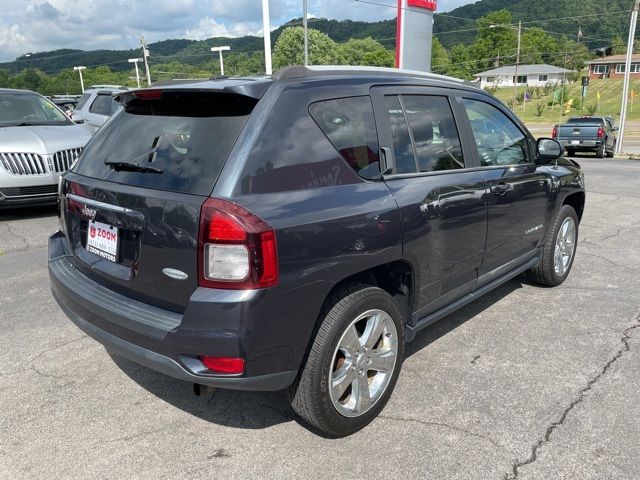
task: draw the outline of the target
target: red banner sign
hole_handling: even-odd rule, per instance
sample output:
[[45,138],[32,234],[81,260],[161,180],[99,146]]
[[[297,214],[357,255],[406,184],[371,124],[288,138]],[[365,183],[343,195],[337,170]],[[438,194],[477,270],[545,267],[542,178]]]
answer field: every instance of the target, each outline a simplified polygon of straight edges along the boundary
[[437,10],[437,0],[408,0],[408,6],[411,7],[415,7],[427,9],[433,11]]

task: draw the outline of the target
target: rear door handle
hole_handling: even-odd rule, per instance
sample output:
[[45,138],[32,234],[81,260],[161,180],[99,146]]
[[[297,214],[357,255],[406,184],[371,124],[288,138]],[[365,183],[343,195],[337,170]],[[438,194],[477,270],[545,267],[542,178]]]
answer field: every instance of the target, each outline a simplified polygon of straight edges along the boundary
[[490,189],[491,193],[499,195],[505,194],[507,192],[512,189],[511,185],[504,183],[500,183],[490,187]]

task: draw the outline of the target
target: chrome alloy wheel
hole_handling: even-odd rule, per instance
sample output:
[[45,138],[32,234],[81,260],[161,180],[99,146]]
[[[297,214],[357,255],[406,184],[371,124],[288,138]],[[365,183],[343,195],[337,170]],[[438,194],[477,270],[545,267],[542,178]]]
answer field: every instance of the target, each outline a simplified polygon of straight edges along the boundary
[[333,405],[340,414],[347,417],[357,417],[368,411],[384,393],[391,379],[398,356],[398,333],[395,323],[387,313],[378,309],[372,309],[361,314],[352,322],[341,337],[331,362],[329,379],[330,385],[329,391]]
[[562,277],[568,270],[575,252],[576,242],[576,225],[574,219],[568,216],[563,222],[558,232],[555,245],[554,254],[554,268],[556,275]]

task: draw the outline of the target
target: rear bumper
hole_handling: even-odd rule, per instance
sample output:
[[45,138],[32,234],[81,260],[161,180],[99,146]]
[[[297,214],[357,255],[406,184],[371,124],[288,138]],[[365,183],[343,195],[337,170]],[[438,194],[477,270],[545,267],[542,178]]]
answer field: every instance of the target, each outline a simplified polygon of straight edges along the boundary
[[[194,306],[182,315],[142,303],[113,291],[97,283],[73,267],[65,238],[61,232],[57,232],[49,240],[49,271],[52,293],[61,308],[73,323],[90,336],[104,345],[107,349],[154,370],[185,381],[228,389],[274,391],[286,388],[294,382],[297,370],[277,371],[277,365],[271,365],[271,372],[265,373],[265,362],[257,369],[245,347],[249,341],[239,325],[233,330],[227,321],[222,321],[223,327],[216,327],[216,321],[211,319],[211,330],[205,331],[189,328],[195,324],[187,318],[193,311],[199,318],[207,311],[207,316],[214,320],[220,311],[220,302],[211,301],[208,306],[202,298],[193,302]],[[224,356],[240,356],[247,359],[246,372],[240,376],[207,374],[207,370],[197,358],[197,353]],[[256,370],[262,370],[262,374],[251,374]],[[224,308],[231,310],[229,305],[225,303]],[[246,306],[240,305],[238,309],[243,310]]]
[[[602,140],[582,140],[560,139],[559,142],[564,148],[577,151],[586,151],[597,150],[602,146],[603,142]],[[571,142],[578,141],[578,145]]]

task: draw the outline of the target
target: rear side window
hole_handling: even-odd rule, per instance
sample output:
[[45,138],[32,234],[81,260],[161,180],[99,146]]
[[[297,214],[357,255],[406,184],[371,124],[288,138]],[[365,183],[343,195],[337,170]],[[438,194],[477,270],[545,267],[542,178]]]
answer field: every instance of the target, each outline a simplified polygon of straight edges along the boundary
[[451,107],[447,98],[440,96],[410,95],[399,96],[385,96],[385,103],[389,119],[394,146],[395,174],[420,173],[464,168],[464,160],[459,137]]
[[379,179],[380,175],[378,145],[378,141],[371,100],[368,96],[362,96],[317,102],[311,105],[309,110],[312,117],[328,138],[336,149],[352,168],[361,176],[368,179]]
[[111,95],[100,94],[96,96],[96,98],[90,108],[90,112],[96,114],[109,116],[111,114],[112,104],[112,99]]
[[[112,118],[90,141],[74,171],[79,174],[124,184],[191,194],[206,195],[210,193],[228,155],[256,103],[254,99],[237,95],[213,93],[164,92],[162,98],[150,100],[134,98],[128,101],[123,112]],[[152,169],[162,173],[117,170],[108,166],[104,162],[122,162]]]

